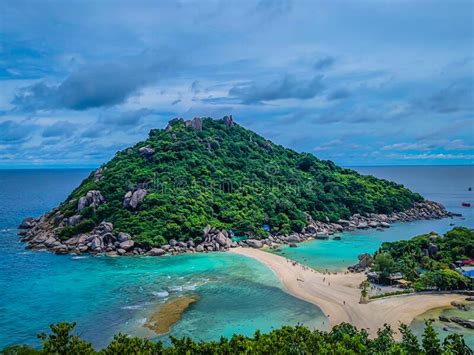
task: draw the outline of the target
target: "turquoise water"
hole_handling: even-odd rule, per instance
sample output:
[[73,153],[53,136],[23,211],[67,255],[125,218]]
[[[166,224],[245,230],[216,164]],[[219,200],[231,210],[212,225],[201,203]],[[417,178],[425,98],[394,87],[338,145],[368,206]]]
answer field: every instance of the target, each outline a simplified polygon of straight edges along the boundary
[[[179,296],[184,293],[197,293],[201,298],[185,312],[182,319],[173,327],[171,334],[177,336],[190,336],[196,339],[217,339],[222,335],[229,336],[234,333],[251,334],[257,329],[267,331],[285,324],[303,323],[312,327],[324,328],[325,317],[318,308],[290,296],[282,291],[280,284],[271,272],[256,261],[234,255],[221,253],[158,258],[122,258],[58,256],[43,252],[26,251],[16,235],[16,227],[25,216],[37,216],[57,205],[90,172],[86,170],[24,170],[20,171],[0,171],[0,285],[2,300],[0,307],[0,347],[14,343],[39,344],[35,336],[38,332],[47,330],[49,323],[64,321],[76,321],[81,335],[98,347],[105,345],[115,333],[120,331],[135,335],[155,336],[142,326],[145,319],[167,297]],[[290,256],[317,268],[340,268],[355,262],[358,254],[375,250],[382,241],[406,238],[433,230],[442,232],[450,228],[449,222],[473,227],[472,209],[463,209],[464,220],[423,221],[397,225],[385,232],[359,232],[344,236],[342,241],[318,241],[302,244],[296,249],[285,249],[285,253],[294,253]],[[384,177],[390,176],[430,198],[443,202],[451,211],[460,211],[460,201],[472,201],[472,195],[466,193],[468,184],[472,185],[473,168],[373,168],[370,173]]]
[[197,293],[201,299],[191,306],[172,330],[171,334],[177,336],[187,335],[197,339],[218,339],[221,335],[230,336],[234,333],[251,335],[257,329],[264,331],[287,324],[303,323],[309,326],[324,329],[324,316],[318,308],[291,296],[284,292],[272,272],[256,261],[226,253],[200,254],[158,258],[137,257],[127,258],[57,256],[46,252],[26,251],[18,239],[15,226],[27,215],[38,215],[56,205],[89,172],[85,171],[0,171],[0,200],[5,201],[0,207],[0,285],[2,300],[0,307],[0,348],[13,343],[38,344],[36,333],[47,330],[50,323],[62,321],[77,321],[80,335],[98,347],[103,347],[117,332],[157,337],[142,326],[146,317],[161,303],[167,299],[165,291],[172,297],[187,293]]

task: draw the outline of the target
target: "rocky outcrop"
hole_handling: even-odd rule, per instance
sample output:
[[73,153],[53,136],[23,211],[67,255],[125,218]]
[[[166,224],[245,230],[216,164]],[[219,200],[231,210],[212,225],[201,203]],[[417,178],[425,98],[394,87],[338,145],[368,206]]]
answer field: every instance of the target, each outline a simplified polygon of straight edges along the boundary
[[463,327],[470,329],[474,329],[474,321],[463,319],[459,317],[452,317],[451,316],[450,321],[458,324]]
[[466,304],[461,303],[456,301],[452,301],[451,304],[454,307],[460,310],[465,311],[469,311],[470,309],[470,307]]
[[155,153],[154,149],[149,146],[144,146],[146,147],[141,147],[139,150],[139,154],[144,157],[149,161],[152,161],[153,159],[154,153]]
[[101,167],[95,171],[94,174],[94,178],[95,182],[99,182],[102,178],[103,174],[107,168],[108,167]]
[[234,122],[232,116],[232,115],[228,116],[224,116],[223,119],[224,124],[228,127],[230,127],[234,126]]
[[85,196],[80,197],[78,201],[77,210],[80,211],[87,207],[91,206],[95,208],[105,202],[105,200],[100,191],[96,190],[91,190],[87,192]]
[[190,127],[198,131],[202,131],[203,127],[202,123],[202,119],[198,117],[196,117],[191,120],[186,120],[185,123],[186,127]]
[[147,193],[146,189],[139,188],[133,191],[129,191],[125,194],[123,202],[123,207],[130,210],[135,210],[145,197]]

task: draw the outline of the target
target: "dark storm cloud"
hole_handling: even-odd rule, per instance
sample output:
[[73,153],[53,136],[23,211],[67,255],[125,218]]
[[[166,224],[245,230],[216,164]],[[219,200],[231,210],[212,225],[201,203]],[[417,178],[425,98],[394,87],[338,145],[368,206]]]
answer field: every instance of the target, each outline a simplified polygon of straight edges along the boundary
[[143,58],[129,58],[120,63],[111,63],[94,66],[89,68],[74,72],[58,85],[50,85],[43,81],[20,89],[11,102],[20,111],[32,111],[44,109],[68,109],[81,111],[92,108],[109,107],[122,103],[141,88],[154,82],[158,79],[159,73],[165,72],[169,66],[169,62],[165,60],[161,62],[148,55],[144,55]]

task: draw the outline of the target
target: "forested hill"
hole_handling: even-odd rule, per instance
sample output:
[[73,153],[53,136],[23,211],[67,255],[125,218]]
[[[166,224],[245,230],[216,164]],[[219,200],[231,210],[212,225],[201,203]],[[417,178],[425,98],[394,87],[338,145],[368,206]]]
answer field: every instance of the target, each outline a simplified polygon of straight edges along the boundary
[[159,245],[173,238],[183,240],[201,237],[206,225],[233,231],[237,234],[250,234],[261,236],[269,232],[286,234],[292,231],[301,231],[307,222],[307,212],[316,220],[333,221],[356,214],[385,213],[404,210],[423,200],[421,196],[396,183],[361,175],[354,171],[336,166],[333,162],[320,160],[311,154],[299,153],[276,144],[233,122],[232,116],[221,119],[197,118],[192,120],[174,119],[163,129],[151,129],[148,139],[120,152],[109,162],[93,173],[80,184],[60,207],[61,218],[70,218],[70,225],[61,231],[64,240],[80,232],[87,232],[102,221],[112,222],[115,230],[126,232],[143,244]]

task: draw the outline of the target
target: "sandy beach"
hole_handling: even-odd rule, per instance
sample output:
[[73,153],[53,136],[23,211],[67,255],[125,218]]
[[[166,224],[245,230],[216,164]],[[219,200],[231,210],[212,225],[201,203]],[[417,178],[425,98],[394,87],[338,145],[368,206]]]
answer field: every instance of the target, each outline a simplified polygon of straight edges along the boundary
[[398,328],[401,323],[410,324],[413,319],[431,309],[450,306],[451,301],[463,301],[466,296],[454,294],[426,295],[402,295],[370,301],[366,304],[360,304],[360,283],[366,279],[364,274],[341,273],[326,275],[304,266],[293,262],[281,256],[269,253],[258,249],[246,248],[236,248],[229,250],[233,253],[256,259],[271,269],[280,280],[287,292],[296,297],[318,306],[328,318],[331,327],[345,321],[361,329],[366,329],[372,337],[376,334],[377,330],[385,324],[389,324],[397,332],[395,336],[399,337]]

